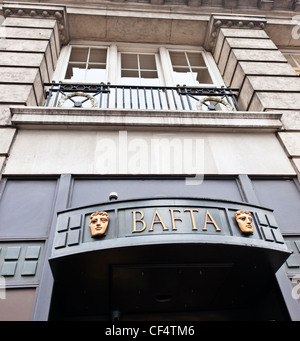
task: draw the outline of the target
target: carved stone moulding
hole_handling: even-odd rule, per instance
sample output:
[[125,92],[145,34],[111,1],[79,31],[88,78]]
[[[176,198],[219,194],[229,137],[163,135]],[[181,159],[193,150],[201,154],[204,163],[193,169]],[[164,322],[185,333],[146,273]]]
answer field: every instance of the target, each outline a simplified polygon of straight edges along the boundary
[[69,34],[68,30],[66,8],[63,6],[53,6],[49,5],[45,6],[24,4],[20,4],[4,3],[2,7],[3,9],[3,13],[5,18],[9,17],[24,18],[49,19],[56,20],[58,25],[59,36],[61,44],[66,44],[69,39]]
[[205,43],[205,48],[209,51],[213,51],[215,47],[217,40],[218,35],[221,28],[247,29],[251,29],[264,30],[267,22],[266,18],[263,16],[245,16],[233,15],[227,14],[229,15],[212,15],[209,22],[208,27]]

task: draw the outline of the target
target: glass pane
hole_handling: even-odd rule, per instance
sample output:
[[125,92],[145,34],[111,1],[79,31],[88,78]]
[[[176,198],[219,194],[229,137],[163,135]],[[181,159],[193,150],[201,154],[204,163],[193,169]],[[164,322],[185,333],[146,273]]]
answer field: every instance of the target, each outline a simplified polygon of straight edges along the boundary
[[188,65],[185,54],[184,52],[178,52],[170,51],[170,55],[171,61],[173,66],[188,66]]
[[123,77],[121,78],[126,77],[134,77],[138,78],[139,77],[138,70],[122,70],[121,76]]
[[176,84],[184,85],[184,84],[188,85],[192,85],[194,84],[194,80],[193,76],[189,70],[188,68],[174,68],[174,70],[173,74]]
[[105,64],[103,67],[98,65],[92,65],[94,64],[90,65],[86,72],[85,79],[86,81],[97,82],[105,82],[106,78],[106,71]]
[[83,81],[85,77],[85,64],[84,66],[81,64],[69,64],[67,70],[65,77],[65,79],[69,80],[78,81]]
[[81,62],[87,62],[88,54],[88,48],[84,48],[72,47],[71,55],[70,56],[70,60],[68,61]]
[[141,74],[140,85],[149,86],[160,86],[158,76],[156,71],[142,71]]
[[128,54],[122,53],[121,56],[121,68],[124,69],[133,69],[138,70],[138,62],[137,55],[135,54]]
[[152,70],[156,70],[156,68],[155,55],[139,55],[140,67],[142,69]]
[[159,85],[158,76],[156,69],[156,63],[154,54],[128,54],[124,53],[121,55],[122,71],[121,69],[122,84],[131,85]]
[[91,48],[90,53],[89,63],[93,62],[96,63],[101,63],[106,64],[107,52],[107,50],[105,49],[92,49]]
[[202,53],[198,52],[196,53],[192,52],[188,52],[187,54],[189,62],[191,67],[196,66],[206,66],[205,61],[204,61]]
[[193,72],[194,78],[198,84],[211,84],[213,83],[209,73],[208,71],[209,70],[205,68],[203,69],[198,69],[200,70],[195,69],[192,70],[196,72]]
[[141,78],[158,78],[158,76],[156,71],[141,71]]

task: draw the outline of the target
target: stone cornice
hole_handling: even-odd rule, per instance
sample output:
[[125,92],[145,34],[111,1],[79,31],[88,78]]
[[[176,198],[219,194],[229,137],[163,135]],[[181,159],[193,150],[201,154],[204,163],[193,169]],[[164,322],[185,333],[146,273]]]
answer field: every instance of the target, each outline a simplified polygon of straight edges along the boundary
[[[79,2],[75,0],[52,0],[51,3],[58,6],[65,5],[70,8],[74,6],[92,6],[93,8],[106,6],[112,3],[116,4],[121,4],[122,8],[123,8],[122,4],[126,3],[126,7],[130,6],[130,4],[141,6],[149,4],[153,7],[161,7],[165,8],[177,6],[183,6],[195,8],[199,8],[210,11],[214,9],[217,10],[221,9],[230,13],[234,13],[234,11],[242,11],[248,10],[253,12],[255,10],[263,12],[270,11],[270,10],[283,13],[284,12],[291,12],[300,11],[300,0],[223,0],[215,0],[210,2],[203,0],[143,0],[142,2],[138,0],[132,0],[129,2],[126,0],[90,0],[88,3],[84,2]],[[47,5],[48,0],[39,0],[40,5],[44,2]],[[27,0],[18,0],[18,3],[27,3]]]
[[57,21],[58,28],[60,41],[62,45],[67,43],[69,40],[69,34],[68,29],[66,7],[64,6],[58,6],[46,5],[23,3],[25,4],[4,2],[2,8],[4,17],[28,18],[47,19],[52,19]]
[[213,51],[215,47],[219,31],[222,28],[229,28],[248,29],[252,29],[261,30],[265,29],[267,21],[264,16],[252,16],[230,15],[226,15],[212,14],[209,22],[204,46],[207,51]]

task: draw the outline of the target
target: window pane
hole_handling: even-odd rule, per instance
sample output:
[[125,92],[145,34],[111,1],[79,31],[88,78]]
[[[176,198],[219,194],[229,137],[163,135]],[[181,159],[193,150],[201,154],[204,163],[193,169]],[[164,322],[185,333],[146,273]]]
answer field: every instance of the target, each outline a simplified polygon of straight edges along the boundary
[[139,77],[138,70],[122,70],[122,78],[125,77],[134,77],[138,78]]
[[84,48],[72,47],[71,55],[70,57],[70,61],[79,62],[87,62],[88,54],[88,48]]
[[70,80],[76,81],[80,81],[84,80],[85,76],[85,66],[84,66],[81,64],[69,64],[67,70],[65,77],[65,79]]
[[191,67],[196,66],[206,66],[205,61],[204,61],[202,53],[193,53],[189,52],[188,54],[187,52],[188,59]]
[[93,64],[89,64],[89,66],[87,70],[80,64],[69,64],[66,74],[65,79],[75,81],[85,81],[100,82],[104,82],[106,78],[106,69],[105,65]]
[[158,72],[157,74],[155,55],[153,54],[130,54],[122,53],[121,56],[121,80],[122,84],[129,85],[147,85],[151,86],[159,85]]
[[184,85],[182,84],[187,84],[189,85],[194,84],[194,80],[193,76],[188,68],[174,68],[173,76],[176,83],[177,84]]
[[157,79],[158,77],[158,76],[156,71],[141,71],[141,77],[144,78],[152,78]]
[[173,66],[188,66],[188,65],[185,54],[184,52],[178,52],[170,51],[170,55],[171,61]]
[[212,80],[208,71],[205,61],[201,52],[188,52],[170,51],[170,56],[173,68],[173,73],[174,79],[176,83],[181,85],[196,86],[200,84],[212,84]]
[[152,70],[156,70],[155,55],[139,55],[140,67],[142,69]]
[[130,54],[122,53],[121,56],[121,68],[124,69],[133,69],[138,70],[138,64],[137,55],[135,54]]
[[202,69],[196,70],[198,69],[194,69],[192,70],[197,72],[193,72],[193,73],[198,84],[200,83],[205,84],[212,84],[212,80],[208,71],[208,69]]
[[107,50],[105,49],[91,49],[90,52],[89,63],[93,62],[94,63],[101,63],[106,64],[107,52]]
[[66,80],[79,81],[83,81],[100,82],[106,80],[106,65],[107,49],[95,48],[90,48],[73,47],[71,53],[69,62],[65,77]]
[[86,72],[85,79],[86,81],[99,82],[105,82],[106,78],[106,69],[105,65],[89,64],[89,66]]

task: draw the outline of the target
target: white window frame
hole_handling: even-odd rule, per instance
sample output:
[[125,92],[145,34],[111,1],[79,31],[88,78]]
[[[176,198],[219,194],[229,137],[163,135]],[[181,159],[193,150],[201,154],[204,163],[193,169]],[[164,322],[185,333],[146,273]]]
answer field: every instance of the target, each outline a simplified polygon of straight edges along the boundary
[[122,80],[121,71],[122,73],[121,61],[121,57],[122,53],[126,54],[141,55],[153,55],[155,56],[155,60],[157,75],[161,85],[165,86],[164,76],[160,61],[160,56],[158,51],[152,50],[145,51],[145,49],[139,50],[138,49],[129,51],[121,48],[122,49],[118,49],[118,63],[117,61],[118,69],[118,84],[126,85],[127,84],[122,84],[121,78]]
[[[211,53],[207,52],[202,48],[199,48],[187,46],[170,46],[166,45],[162,46],[147,44],[134,44],[118,43],[114,44],[106,43],[85,43],[70,43],[69,45],[62,48],[52,80],[56,82],[60,81],[64,83],[71,82],[64,79],[71,53],[72,46],[77,47],[92,47],[96,48],[97,46],[107,48],[107,53],[106,76],[105,83],[109,82],[114,85],[120,84],[121,74],[121,52],[144,54],[155,54],[158,75],[159,79],[162,83],[161,86],[177,86],[173,76],[173,69],[170,58],[169,51],[202,52],[203,57],[212,81],[212,84],[204,83],[195,86],[193,85],[185,84],[189,87],[220,87],[225,85]],[[72,81],[72,83],[81,83],[84,81]],[[100,82],[100,79],[99,82],[90,82],[96,84]]]
[[[108,57],[108,53],[109,51],[108,46],[102,45],[104,46],[95,46],[90,44],[88,45],[78,44],[80,45],[74,44],[69,44],[68,46],[64,46],[61,50],[61,51],[53,77],[53,81],[57,81],[58,80],[63,82],[64,83],[82,83],[87,82],[89,81],[72,81],[67,79],[63,79],[67,71],[72,50],[73,47],[86,48],[92,49],[90,48],[98,49],[96,48],[103,49],[107,49],[106,71],[106,79],[103,81],[106,82],[108,77],[107,72],[107,63],[109,59]],[[90,83],[94,83],[96,84],[100,82],[100,79],[99,82],[89,82]],[[90,49],[89,52],[90,54]]]

